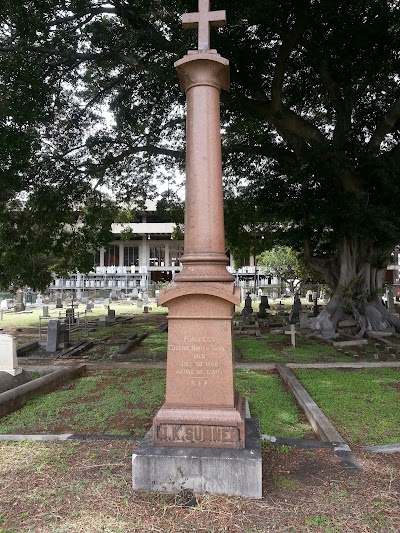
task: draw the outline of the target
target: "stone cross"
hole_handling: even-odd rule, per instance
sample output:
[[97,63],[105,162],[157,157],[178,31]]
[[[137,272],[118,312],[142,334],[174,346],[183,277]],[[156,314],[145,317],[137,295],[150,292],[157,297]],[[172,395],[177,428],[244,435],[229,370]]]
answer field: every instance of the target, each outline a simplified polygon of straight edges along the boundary
[[210,50],[210,27],[218,27],[225,26],[226,22],[226,14],[225,10],[217,11],[210,11],[210,0],[199,0],[199,12],[186,13],[182,15],[182,24],[185,29],[194,29],[198,28],[198,50]]
[[295,328],[295,324],[293,323],[291,324],[290,325],[290,331],[285,331],[285,334],[290,335],[291,337],[292,346],[295,347],[295,337],[296,333]]

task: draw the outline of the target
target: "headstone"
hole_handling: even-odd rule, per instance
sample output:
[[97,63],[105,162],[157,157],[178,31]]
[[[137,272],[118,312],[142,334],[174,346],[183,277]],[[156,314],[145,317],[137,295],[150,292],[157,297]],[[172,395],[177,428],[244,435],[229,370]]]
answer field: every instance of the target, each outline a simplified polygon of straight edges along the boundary
[[143,307],[143,300],[141,298],[137,298],[137,307],[139,308]]
[[18,367],[17,353],[16,348],[16,338],[10,335],[0,334],[0,371],[5,372],[13,376],[15,376],[22,373],[22,368]]
[[16,312],[20,312],[25,310],[25,305],[23,301],[23,291],[20,289],[18,289],[16,295],[15,306],[15,310]]
[[47,341],[45,351],[51,353],[55,353],[58,349],[60,338],[60,320],[56,318],[57,319],[50,319],[48,322]]
[[59,308],[57,309],[63,308],[63,306],[62,301],[60,297],[57,297],[56,302],[56,308]]
[[116,311],[114,309],[110,309],[109,308],[107,317],[110,321],[111,320],[115,321],[116,317]]
[[242,323],[245,325],[251,325],[252,323],[252,310],[246,307],[244,307],[241,314],[242,318]]
[[5,300],[1,300],[0,307],[3,310],[7,310],[8,308],[8,304],[7,299],[3,299]]
[[308,303],[312,303],[313,301],[313,292],[310,290],[308,290],[306,294],[306,300]]
[[302,308],[301,302],[299,297],[297,294],[294,299],[294,302],[291,311],[289,315],[289,321],[292,325],[299,322],[299,314]]
[[49,308],[46,304],[44,307],[43,305],[42,312],[42,316],[45,317],[49,317]]
[[149,311],[149,308],[146,304],[143,308],[143,312],[146,313],[150,312]]
[[74,324],[75,322],[74,308],[72,307],[66,309],[66,322],[69,324]]
[[315,317],[319,315],[319,309],[317,297],[315,297],[313,301],[313,307],[312,316]]
[[41,296],[39,294],[36,299],[35,304],[40,307],[41,306],[43,305],[43,300]]
[[132,299],[137,299],[138,297],[138,290],[135,286],[132,290],[132,291],[131,295]]
[[68,324],[64,322],[60,322],[59,330],[58,347],[59,348],[64,348],[68,347],[70,338],[70,329]]
[[143,296],[143,304],[146,305],[150,302],[149,301],[148,293],[144,293]]
[[105,316],[100,316],[98,320],[98,325],[99,327],[103,327],[107,326],[107,317]]
[[247,295],[245,299],[245,308],[251,310],[252,313],[253,311],[252,304],[252,300],[250,294],[251,293],[247,293]]
[[267,314],[266,309],[269,309],[270,307],[267,296],[262,295],[261,297],[261,301],[259,306],[258,317],[262,319],[263,319],[267,318]]
[[389,289],[388,288],[387,295],[387,304],[388,312],[391,313],[395,313],[394,300],[393,294],[391,290]]

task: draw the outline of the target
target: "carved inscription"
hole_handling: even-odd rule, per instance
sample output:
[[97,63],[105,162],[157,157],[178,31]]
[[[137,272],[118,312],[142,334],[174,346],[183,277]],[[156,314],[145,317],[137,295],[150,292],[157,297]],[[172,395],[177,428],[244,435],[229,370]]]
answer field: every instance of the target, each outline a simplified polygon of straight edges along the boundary
[[208,385],[210,378],[221,375],[223,371],[221,362],[212,360],[214,355],[231,352],[231,345],[218,344],[218,340],[214,337],[202,336],[185,336],[182,340],[182,344],[170,344],[168,347],[169,352],[187,353],[187,358],[179,363],[179,368],[175,371],[178,375],[188,377],[190,386],[195,387],[202,387]]
[[213,426],[191,425],[163,424],[158,426],[157,431],[157,436],[159,441],[165,443],[171,442],[176,443],[223,444],[239,442],[240,438],[239,428],[226,426]]

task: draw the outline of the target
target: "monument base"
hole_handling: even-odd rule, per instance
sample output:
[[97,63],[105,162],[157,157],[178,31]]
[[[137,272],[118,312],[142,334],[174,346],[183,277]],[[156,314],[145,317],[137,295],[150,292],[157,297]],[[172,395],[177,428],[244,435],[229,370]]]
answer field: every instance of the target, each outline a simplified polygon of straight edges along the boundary
[[148,433],[132,456],[132,484],[134,490],[144,490],[171,493],[177,493],[184,489],[190,489],[199,494],[205,493],[222,494],[258,499],[262,498],[262,468],[259,423],[253,419],[246,419],[246,448],[240,449],[202,448],[167,446],[158,446],[153,444],[151,432]]
[[2,372],[5,372],[9,374],[14,377],[22,373],[23,369],[21,368],[10,369],[0,368],[1,373]]
[[236,390],[234,408],[168,408],[165,404],[154,417],[152,430],[153,444],[167,446],[180,446],[228,448],[245,448],[245,398]]

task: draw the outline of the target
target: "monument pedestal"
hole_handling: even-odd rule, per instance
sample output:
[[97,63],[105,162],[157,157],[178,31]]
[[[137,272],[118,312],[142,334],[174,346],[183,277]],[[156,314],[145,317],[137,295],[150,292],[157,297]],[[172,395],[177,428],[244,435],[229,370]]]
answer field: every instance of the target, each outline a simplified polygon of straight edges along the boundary
[[252,419],[246,419],[246,447],[241,449],[206,448],[196,447],[161,446],[153,444],[151,432],[148,433],[132,456],[132,482],[134,490],[148,490],[175,494],[184,489],[190,489],[199,494],[207,493],[220,494],[258,499],[262,499],[262,468],[259,427],[258,422]]
[[169,306],[166,402],[155,417],[153,423],[153,444],[165,446],[177,446],[239,448],[245,448],[245,425],[244,398],[234,390],[233,367],[232,322],[233,306],[241,301],[239,291],[230,283],[208,282],[177,282],[172,284],[159,294],[159,304]]

